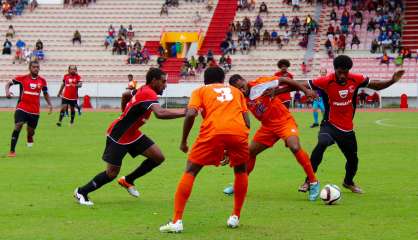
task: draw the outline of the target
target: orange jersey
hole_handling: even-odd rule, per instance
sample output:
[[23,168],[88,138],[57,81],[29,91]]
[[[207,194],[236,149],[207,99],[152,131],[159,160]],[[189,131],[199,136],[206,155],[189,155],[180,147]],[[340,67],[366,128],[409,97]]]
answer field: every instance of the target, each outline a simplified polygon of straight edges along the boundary
[[[294,120],[289,111],[283,104],[279,96],[272,97],[270,96],[261,96],[251,101],[248,97],[246,99],[248,108],[258,120],[262,122],[263,125],[270,126],[274,126],[281,125],[290,119]],[[248,87],[250,88],[259,84],[279,79],[276,75],[271,77],[260,77],[255,80],[248,82]]]
[[197,110],[201,110],[202,112],[203,121],[200,128],[199,139],[209,139],[219,134],[234,135],[248,137],[249,130],[246,126],[242,114],[248,111],[243,94],[238,89],[221,84],[210,84],[199,88],[193,91],[187,108],[193,108]]

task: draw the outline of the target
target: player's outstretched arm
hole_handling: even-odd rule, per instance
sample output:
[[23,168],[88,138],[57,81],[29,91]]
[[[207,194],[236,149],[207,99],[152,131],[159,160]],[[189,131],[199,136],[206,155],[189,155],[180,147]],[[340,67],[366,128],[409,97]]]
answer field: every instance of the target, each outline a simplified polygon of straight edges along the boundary
[[183,117],[185,116],[185,111],[184,109],[180,109],[170,110],[162,108],[161,107],[159,104],[154,104],[150,106],[155,115],[158,119],[173,119]]
[[307,83],[308,82],[300,83],[299,82],[289,78],[280,78],[280,82],[284,83],[291,87],[291,89],[295,90],[299,90],[303,92],[307,98],[316,98],[317,96],[316,92],[310,89]]
[[180,150],[187,154],[188,150],[188,147],[187,140],[190,132],[194,124],[195,119],[198,114],[198,112],[196,109],[192,108],[188,108],[186,111],[183,127],[182,139],[181,142],[180,146]]
[[13,84],[13,81],[10,81],[6,83],[5,88],[5,93],[7,98],[10,98],[14,95],[10,92],[10,88]]
[[381,90],[386,88],[392,85],[397,82],[401,79],[405,72],[405,70],[400,70],[396,72],[395,72],[390,80],[382,81],[378,81],[374,80],[370,81],[367,87],[368,88],[376,90]]

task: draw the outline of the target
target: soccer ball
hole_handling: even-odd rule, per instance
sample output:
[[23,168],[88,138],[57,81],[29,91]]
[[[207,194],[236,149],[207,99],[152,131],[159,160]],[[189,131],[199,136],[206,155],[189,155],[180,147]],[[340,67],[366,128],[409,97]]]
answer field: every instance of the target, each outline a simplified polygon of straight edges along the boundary
[[330,205],[336,204],[341,198],[341,192],[339,187],[333,184],[328,184],[324,186],[320,193],[320,197],[323,201],[325,204]]

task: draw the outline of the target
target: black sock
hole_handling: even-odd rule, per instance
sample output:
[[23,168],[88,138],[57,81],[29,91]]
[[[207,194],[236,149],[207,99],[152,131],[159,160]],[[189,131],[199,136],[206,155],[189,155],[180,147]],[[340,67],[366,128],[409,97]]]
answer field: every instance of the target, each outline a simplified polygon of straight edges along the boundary
[[11,146],[10,150],[11,152],[15,152],[15,148],[19,137],[20,130],[18,131],[19,130],[14,130],[12,134],[11,141]]
[[71,111],[71,119],[70,123],[74,123],[75,113],[75,111]]
[[65,111],[60,111],[59,120],[59,122],[62,122],[62,120],[65,114]]
[[105,171],[98,174],[89,182],[85,185],[79,188],[79,193],[86,195],[89,193],[98,189],[104,185],[112,181],[113,179],[114,178],[110,178],[106,173],[106,171]]
[[128,175],[125,178],[125,179],[128,183],[133,184],[136,179],[146,174],[156,167],[160,165],[160,164],[149,158],[142,162],[140,166]]

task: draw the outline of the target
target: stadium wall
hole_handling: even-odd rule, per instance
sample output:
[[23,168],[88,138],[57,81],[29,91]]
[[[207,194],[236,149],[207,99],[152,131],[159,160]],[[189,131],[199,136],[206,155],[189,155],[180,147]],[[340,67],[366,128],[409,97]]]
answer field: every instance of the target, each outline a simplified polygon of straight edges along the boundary
[[[93,107],[98,108],[118,108],[120,105],[120,96],[126,89],[127,83],[99,83],[85,83],[79,91],[79,95],[81,96],[90,95]],[[395,105],[400,103],[400,95],[404,93],[409,96],[408,102],[410,107],[418,107],[418,101],[417,97],[418,87],[418,83],[399,83],[385,90],[380,91],[383,106],[390,104]],[[180,84],[168,84],[163,96],[161,98],[162,103],[167,102],[171,105],[184,105],[194,89],[202,85],[199,83],[182,83]],[[51,96],[55,106],[59,106],[60,100],[56,96],[58,92],[61,82],[49,82],[48,84],[50,97]],[[1,94],[0,107],[15,107],[16,103],[16,98],[12,99],[5,99],[4,88],[5,84],[4,82],[0,84]],[[19,95],[19,88],[16,86],[12,86],[11,90],[15,97]],[[366,89],[367,94],[372,94],[373,90]],[[44,104],[44,100],[40,101]]]

